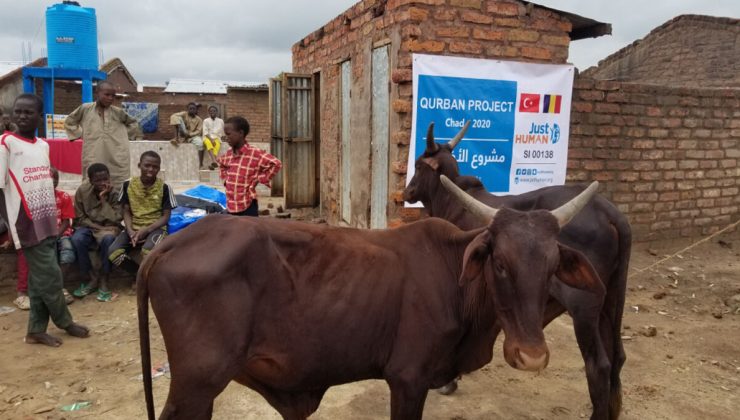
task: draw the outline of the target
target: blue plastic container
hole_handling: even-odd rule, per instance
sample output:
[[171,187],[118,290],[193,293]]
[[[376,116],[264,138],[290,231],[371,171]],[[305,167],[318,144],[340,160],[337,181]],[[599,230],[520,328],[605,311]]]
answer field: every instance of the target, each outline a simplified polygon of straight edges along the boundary
[[97,27],[95,9],[82,7],[70,4],[57,4],[46,8],[46,23],[48,58],[48,66],[54,68],[66,68],[99,70],[98,53]]

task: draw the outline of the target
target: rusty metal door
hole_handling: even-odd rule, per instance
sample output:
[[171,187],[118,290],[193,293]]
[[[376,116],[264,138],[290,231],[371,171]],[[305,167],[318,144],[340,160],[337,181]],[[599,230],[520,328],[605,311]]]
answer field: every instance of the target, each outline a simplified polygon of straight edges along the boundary
[[[271,110],[272,142],[273,150],[281,154],[276,156],[280,158],[283,164],[281,183],[282,191],[285,198],[286,208],[307,207],[312,207],[316,205],[318,193],[315,180],[316,174],[314,140],[313,102],[315,94],[311,75],[284,73],[278,77],[271,80],[270,98]],[[274,184],[272,193],[276,193]]]

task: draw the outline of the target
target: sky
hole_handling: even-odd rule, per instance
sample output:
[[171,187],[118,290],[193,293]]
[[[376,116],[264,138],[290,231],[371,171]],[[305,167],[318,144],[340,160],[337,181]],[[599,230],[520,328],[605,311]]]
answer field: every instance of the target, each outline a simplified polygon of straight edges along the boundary
[[[96,8],[99,45],[104,61],[118,56],[140,84],[162,85],[171,78],[183,78],[264,82],[270,77],[291,69],[291,46],[355,4],[356,0],[275,0],[271,1],[239,0],[151,0],[79,0],[82,6]],[[582,70],[596,64],[601,59],[644,36],[654,28],[680,14],[699,14],[740,18],[740,0],[540,0],[535,3],[613,24],[613,35],[571,42],[569,61]],[[21,60],[24,43],[31,45],[33,58],[45,55],[45,39],[44,16],[46,8],[56,1],[12,1],[12,6],[0,7],[0,61]],[[12,0],[0,0],[2,4]]]

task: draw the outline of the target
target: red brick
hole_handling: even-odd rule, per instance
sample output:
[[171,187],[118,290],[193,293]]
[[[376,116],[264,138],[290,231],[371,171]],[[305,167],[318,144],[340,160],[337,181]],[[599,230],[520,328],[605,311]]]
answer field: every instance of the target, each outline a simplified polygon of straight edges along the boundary
[[620,107],[618,104],[610,103],[596,103],[595,108],[595,112],[611,114],[616,114],[620,112]]
[[493,22],[493,18],[490,16],[482,13],[471,11],[465,10],[460,12],[460,19],[465,22],[468,22],[480,24],[490,24]]
[[476,27],[474,27],[472,34],[473,38],[482,40],[495,41],[500,41],[505,39],[506,33],[500,30],[493,30]]
[[409,7],[408,12],[409,20],[418,22],[425,21],[429,18],[429,12],[428,10],[416,7]]
[[483,50],[481,44],[477,42],[462,42],[452,41],[449,46],[449,52],[459,53],[480,54]]
[[570,43],[570,37],[564,35],[560,36],[546,35],[542,35],[541,41],[549,45],[568,47]]
[[587,101],[599,101],[603,100],[605,96],[604,92],[599,91],[595,90],[583,90],[578,93],[580,99]]
[[468,27],[460,26],[453,27],[440,27],[436,29],[436,35],[439,37],[468,37],[470,34],[470,30]]
[[456,15],[456,10],[449,9],[445,8],[438,8],[434,10],[434,19],[440,21],[450,21],[455,19]]
[[521,47],[521,51],[522,57],[535,59],[542,60],[550,60],[552,56],[551,51],[547,49],[536,47],[525,46]]
[[441,52],[444,50],[445,42],[428,40],[429,41],[420,41],[412,39],[411,40],[405,41],[402,45],[402,50],[412,52]]
[[449,5],[453,7],[460,7],[476,9],[480,10],[482,5],[482,1],[480,0],[449,0]]
[[391,79],[395,83],[406,83],[412,81],[412,69],[393,69]]
[[524,8],[517,4],[507,3],[503,3],[498,1],[488,2],[486,10],[489,13],[497,15],[512,16],[517,16],[524,13]]
[[522,24],[520,20],[515,18],[494,18],[494,23],[496,26],[513,27],[520,27],[523,25]]
[[403,100],[397,99],[392,102],[392,108],[394,112],[399,113],[407,113],[411,112],[412,106],[411,102],[407,100]]
[[516,29],[508,31],[507,36],[508,40],[513,41],[530,42],[534,42],[538,40],[541,34],[537,31],[525,29]]

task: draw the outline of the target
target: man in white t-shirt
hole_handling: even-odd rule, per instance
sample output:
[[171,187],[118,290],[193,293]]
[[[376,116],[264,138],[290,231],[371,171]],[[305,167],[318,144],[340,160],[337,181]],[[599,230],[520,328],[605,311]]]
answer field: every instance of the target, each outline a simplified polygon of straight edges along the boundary
[[52,177],[50,171],[49,148],[46,142],[34,135],[42,118],[43,101],[33,94],[23,94],[15,99],[13,114],[18,129],[17,133],[6,133],[0,136],[0,211],[7,222],[9,231],[16,249],[23,249],[29,269],[29,284],[30,310],[28,328],[25,342],[31,344],[43,344],[54,347],[61,345],[62,340],[46,333],[50,317],[56,326],[73,336],[83,338],[90,336],[88,328],[74,322],[66,304],[62,290],[63,280],[57,257],[57,210]]
[[218,117],[218,110],[216,106],[212,105],[208,107],[209,117],[204,120],[202,129],[203,139],[203,143],[213,160],[213,163],[211,163],[210,168],[212,170],[218,167],[217,161],[219,152],[221,147],[221,139],[224,135],[224,120]]

